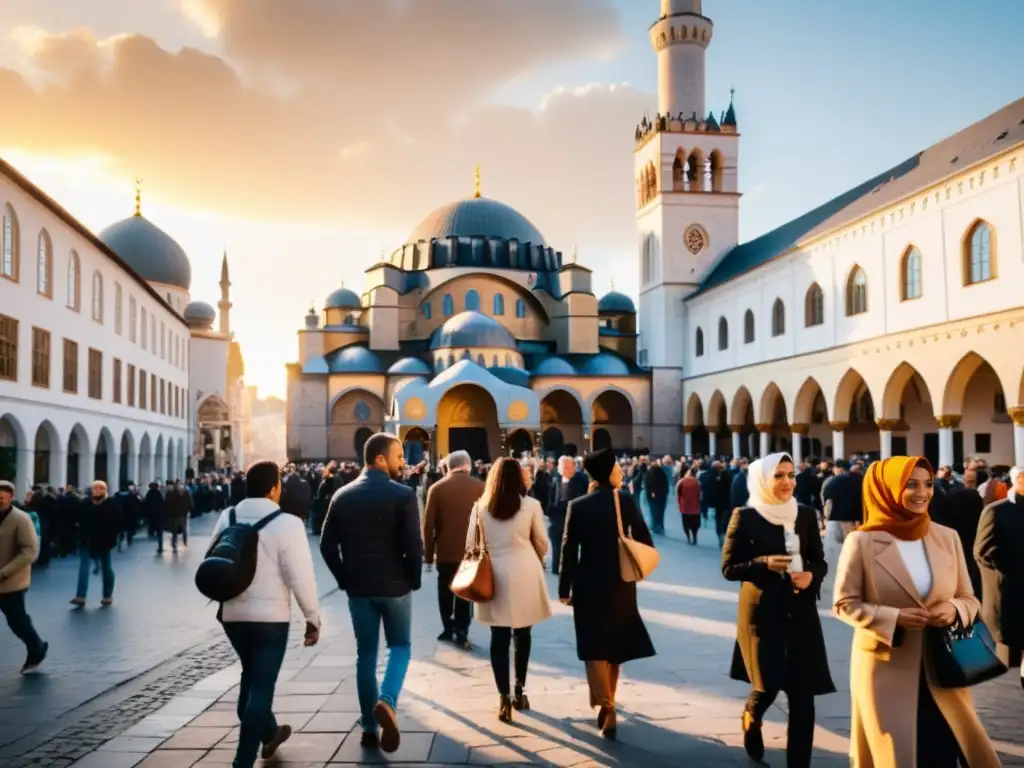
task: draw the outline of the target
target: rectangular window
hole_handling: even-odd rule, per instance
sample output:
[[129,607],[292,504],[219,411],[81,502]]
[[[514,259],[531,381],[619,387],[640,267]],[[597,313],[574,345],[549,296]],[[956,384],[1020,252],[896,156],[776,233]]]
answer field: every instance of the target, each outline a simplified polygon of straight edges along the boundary
[[156,355],[158,351],[157,342],[157,325],[156,318],[153,316],[151,326],[151,350],[154,355]]
[[135,390],[136,380],[136,369],[134,365],[129,364],[127,367],[127,405],[134,408],[136,400]]
[[19,321],[8,316],[0,315],[0,379],[17,381],[18,355],[18,341]]
[[64,339],[63,346],[63,388],[65,393],[78,394],[78,368],[79,364],[78,359],[79,348],[77,342],[68,339]]
[[174,388],[174,406],[175,404],[174,414],[175,418],[180,418],[180,389],[176,385]]
[[123,292],[120,283],[115,281],[114,302],[115,332],[118,336],[123,334]]
[[94,399],[102,399],[102,373],[103,355],[101,351],[91,348],[89,350],[89,365],[88,396]]
[[156,412],[159,404],[157,390],[157,378],[155,374],[151,373],[150,376],[150,407],[151,411]]
[[139,368],[139,408],[144,410],[147,409],[147,391],[148,383],[147,374],[145,370]]
[[141,308],[141,326],[140,330],[141,334],[141,344],[143,350],[147,349],[148,337],[148,319],[146,307]]
[[32,332],[32,384],[37,387],[50,388],[51,333],[48,331],[33,327]]
[[113,396],[112,398],[114,403],[122,403],[122,361],[115,358],[113,361]]
[[975,442],[974,453],[991,453],[991,433],[976,433],[974,439]]
[[160,329],[160,353],[161,359],[166,359],[166,328],[165,323],[161,320]]
[[134,297],[129,297],[129,338],[132,343],[137,343],[137,305]]
[[164,379],[159,379],[159,397],[160,405],[159,410],[161,414],[166,414],[166,388]]

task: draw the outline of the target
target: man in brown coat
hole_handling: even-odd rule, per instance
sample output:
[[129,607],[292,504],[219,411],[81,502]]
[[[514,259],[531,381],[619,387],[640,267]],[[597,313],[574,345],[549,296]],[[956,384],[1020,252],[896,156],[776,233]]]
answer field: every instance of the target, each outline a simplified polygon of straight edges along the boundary
[[11,630],[26,646],[28,653],[27,659],[21,670],[23,674],[33,671],[42,663],[47,654],[48,644],[39,637],[25,608],[25,595],[31,583],[31,567],[38,554],[39,544],[34,524],[29,515],[13,506],[14,486],[9,482],[0,480],[0,610],[4,615]]
[[444,629],[438,637],[440,641],[453,641],[460,647],[469,649],[468,633],[471,617],[471,604],[454,596],[449,588],[464,556],[468,525],[473,506],[484,492],[485,483],[471,474],[472,460],[467,451],[455,451],[445,461],[448,471],[446,476],[432,485],[427,493],[424,526],[424,557],[428,570],[435,559],[437,563],[439,608]]

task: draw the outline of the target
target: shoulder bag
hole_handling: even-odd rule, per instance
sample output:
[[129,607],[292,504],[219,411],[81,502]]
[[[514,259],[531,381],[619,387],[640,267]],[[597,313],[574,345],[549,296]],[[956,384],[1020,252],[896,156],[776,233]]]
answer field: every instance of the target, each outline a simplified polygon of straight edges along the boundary
[[989,630],[981,619],[977,618],[970,627],[964,628],[959,620],[948,628],[930,627],[925,630],[925,642],[932,661],[937,684],[943,688],[961,688],[973,686],[995,678],[1007,672],[1008,668],[996,654],[996,644]]
[[614,490],[613,494],[618,528],[618,555],[620,575],[624,582],[638,582],[649,576],[656,568],[660,560],[660,555],[654,547],[644,544],[626,536],[622,521],[620,499],[618,490]]
[[487,547],[482,518],[483,511],[477,506],[474,546],[467,551],[451,583],[450,590],[457,596],[472,603],[486,603],[494,598],[494,578],[492,564]]

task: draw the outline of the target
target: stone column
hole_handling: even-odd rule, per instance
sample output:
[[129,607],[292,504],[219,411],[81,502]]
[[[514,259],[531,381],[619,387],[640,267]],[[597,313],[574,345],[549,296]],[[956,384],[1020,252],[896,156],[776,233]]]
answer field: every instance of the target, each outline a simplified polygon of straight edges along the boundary
[[693,428],[688,426],[683,428],[684,430],[684,455],[692,456],[693,452],[693,440],[692,436]]
[[759,458],[762,458],[768,454],[771,448],[770,446],[772,425],[768,424],[756,424],[755,427],[759,434]]
[[794,466],[798,467],[804,458],[802,454],[803,448],[803,436],[809,432],[809,425],[804,423],[795,423],[790,425],[792,436],[792,440],[791,455],[794,462]]
[[55,488],[59,488],[66,485],[67,481],[67,455],[65,451],[57,451],[51,450],[49,460],[49,485]]
[[953,465],[954,460],[954,446],[953,433],[955,429],[959,427],[962,417],[961,415],[941,415],[935,418],[939,428],[939,466]]
[[709,445],[708,452],[709,456],[713,457],[717,456],[717,433],[709,430]]
[[876,424],[879,430],[880,448],[880,455],[882,459],[892,458],[892,431],[899,424],[898,420],[890,419],[877,419]]
[[732,457],[735,458],[740,457],[742,453],[741,441],[742,425],[731,425],[730,428],[732,432],[731,436],[732,444]]
[[1024,466],[1024,407],[1009,408],[1009,413],[1014,425],[1014,464],[1019,467]]
[[833,460],[846,458],[845,441],[845,430],[848,426],[848,422],[842,421],[831,421],[830,425],[832,432]]
[[108,454],[107,481],[109,494],[113,495],[120,491],[121,478],[120,475],[120,453],[112,452]]

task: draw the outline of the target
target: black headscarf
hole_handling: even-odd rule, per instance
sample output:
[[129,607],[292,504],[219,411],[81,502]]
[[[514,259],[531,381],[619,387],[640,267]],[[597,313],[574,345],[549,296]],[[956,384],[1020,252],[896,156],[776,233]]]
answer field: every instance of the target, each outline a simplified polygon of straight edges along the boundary
[[587,455],[584,460],[584,468],[590,476],[592,480],[603,485],[607,485],[611,474],[617,461],[612,450],[606,448],[595,451]]

